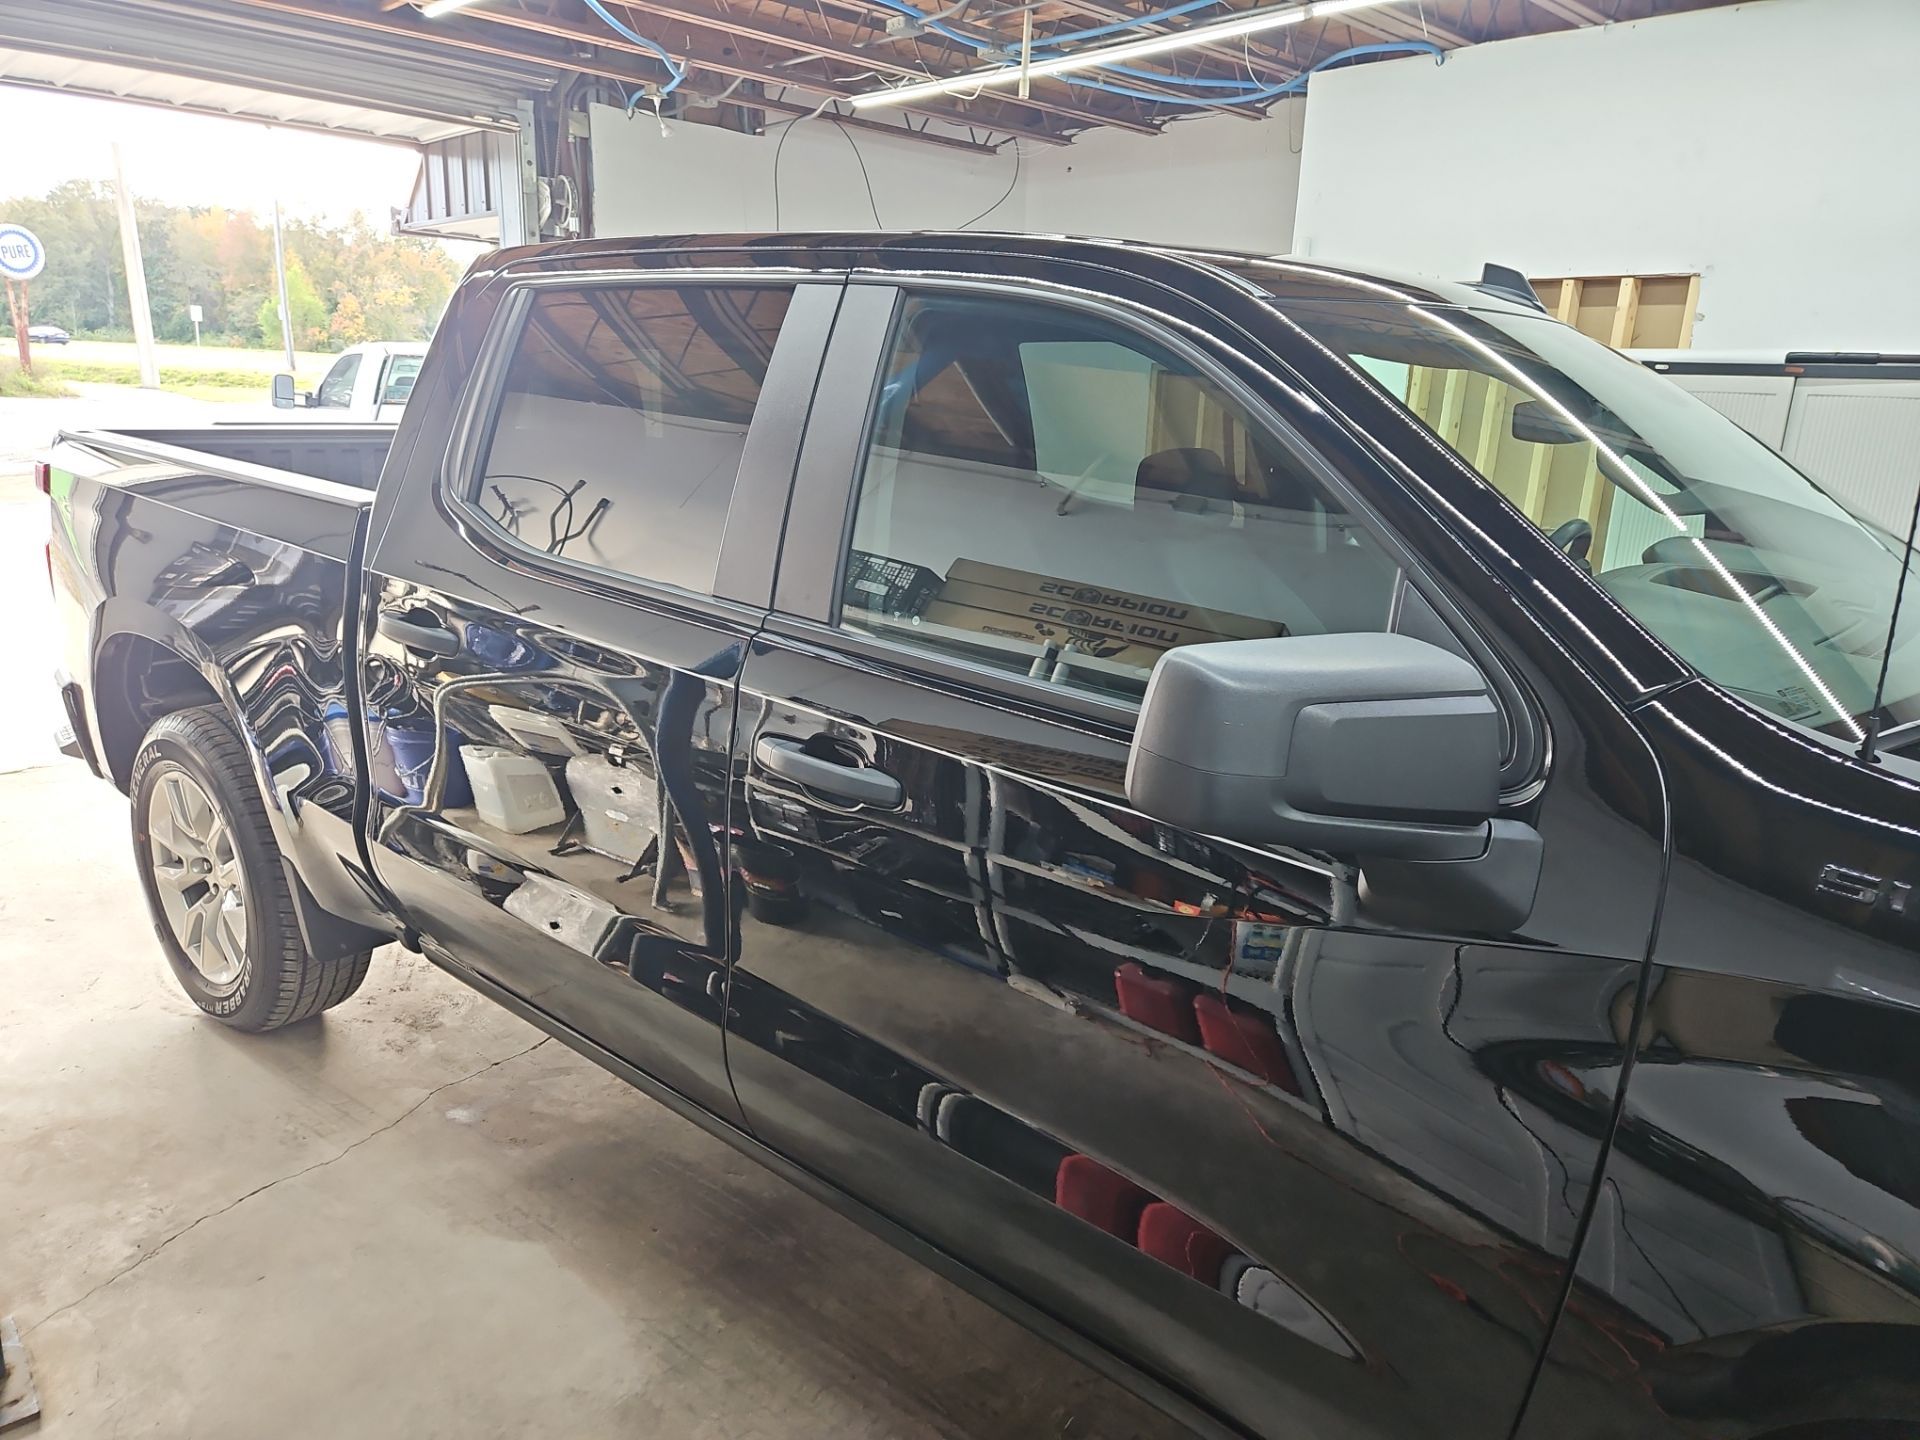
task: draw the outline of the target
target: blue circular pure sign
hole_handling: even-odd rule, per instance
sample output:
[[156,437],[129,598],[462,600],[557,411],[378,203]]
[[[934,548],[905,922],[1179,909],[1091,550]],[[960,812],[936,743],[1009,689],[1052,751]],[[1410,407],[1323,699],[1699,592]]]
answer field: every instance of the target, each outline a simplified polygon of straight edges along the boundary
[[0,223],[0,277],[18,281],[29,281],[41,272],[45,263],[45,248],[34,233],[22,226],[10,223]]

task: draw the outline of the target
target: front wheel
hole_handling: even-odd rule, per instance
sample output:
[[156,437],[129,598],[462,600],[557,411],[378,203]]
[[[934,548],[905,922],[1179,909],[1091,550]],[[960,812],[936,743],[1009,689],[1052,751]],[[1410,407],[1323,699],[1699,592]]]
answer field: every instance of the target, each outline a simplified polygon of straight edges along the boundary
[[370,950],[323,962],[309,955],[300,934],[292,896],[244,749],[224,711],[211,707],[176,712],[155,722],[134,761],[130,789],[135,856],[158,938],[181,985],[199,1008],[238,1030],[268,1031],[306,1019],[350,997],[366,976]]

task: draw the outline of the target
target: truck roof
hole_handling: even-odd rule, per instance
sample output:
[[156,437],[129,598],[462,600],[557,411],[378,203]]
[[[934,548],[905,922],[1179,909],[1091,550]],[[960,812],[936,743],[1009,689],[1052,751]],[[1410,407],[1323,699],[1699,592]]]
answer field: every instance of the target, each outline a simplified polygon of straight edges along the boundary
[[1152,278],[1172,279],[1178,270],[1233,270],[1243,281],[1259,271],[1257,283],[1280,297],[1296,287],[1323,299],[1382,300],[1525,312],[1538,309],[1492,293],[1476,284],[1324,259],[1076,236],[984,231],[800,231],[608,237],[525,246],[499,251],[474,262],[473,273],[489,273],[508,268],[540,269],[599,259],[672,252],[692,254],[781,252],[787,261],[816,256],[821,268],[868,263],[891,269],[907,269],[916,257],[937,254],[994,255],[1100,264]]

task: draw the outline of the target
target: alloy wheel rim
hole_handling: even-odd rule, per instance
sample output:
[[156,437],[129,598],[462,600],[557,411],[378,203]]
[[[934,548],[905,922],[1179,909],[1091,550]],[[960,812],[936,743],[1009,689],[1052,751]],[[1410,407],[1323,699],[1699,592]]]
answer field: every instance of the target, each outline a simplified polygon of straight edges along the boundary
[[217,988],[231,988],[246,971],[247,914],[244,871],[230,825],[209,793],[186,769],[170,765],[160,774],[149,794],[147,809],[150,867],[163,912],[176,942],[206,983]]

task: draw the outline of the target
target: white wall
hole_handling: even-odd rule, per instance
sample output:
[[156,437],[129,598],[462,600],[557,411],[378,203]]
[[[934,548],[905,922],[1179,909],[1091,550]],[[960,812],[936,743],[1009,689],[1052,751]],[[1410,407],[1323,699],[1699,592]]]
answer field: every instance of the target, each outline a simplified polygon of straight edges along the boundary
[[1303,99],[1277,103],[1266,120],[1254,124],[1225,114],[1181,120],[1153,137],[1108,128],[1084,134],[1067,147],[1034,147],[1027,155],[1024,176],[1026,229],[1039,232],[1102,236],[1278,254],[1290,248],[1301,162],[1299,150]]
[[1737,6],[1503,42],[1454,52],[1442,66],[1418,57],[1318,75],[1312,83],[1294,248],[1301,253],[1467,279],[1490,259],[1539,275],[1698,271],[1704,274],[1694,347],[1920,350],[1920,177],[1920,4],[1913,0],[1757,0]]
[[[780,227],[803,229],[872,229],[876,207],[883,229],[957,228],[988,210],[971,228],[1075,234],[1279,252],[1289,246],[1298,178],[1301,101],[1284,101],[1260,124],[1219,115],[1180,121],[1155,137],[1115,130],[1088,131],[1066,147],[1020,142],[1019,179],[1011,194],[1015,157],[1012,145],[993,155],[975,155],[849,128],[875,194],[871,206],[854,151],[831,123],[818,119],[795,128],[780,157]],[[775,229],[772,164],[780,130],[764,138],[670,121],[666,139],[652,114],[596,105],[590,115],[596,228],[602,236]]]
[[[779,153],[780,200],[776,222],[773,161],[785,126],[762,137],[669,120],[666,137],[650,110],[628,117],[618,107],[593,106],[590,114],[596,232],[605,236],[799,229],[873,230],[884,229],[952,229],[994,206],[1015,179],[1011,146],[996,154],[972,154],[850,127],[844,132],[823,118],[798,124]],[[1023,221],[1020,186],[978,228],[1020,229]],[[872,204],[862,177],[861,160],[872,183]]]

